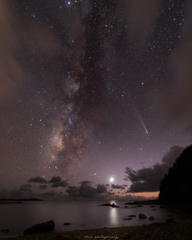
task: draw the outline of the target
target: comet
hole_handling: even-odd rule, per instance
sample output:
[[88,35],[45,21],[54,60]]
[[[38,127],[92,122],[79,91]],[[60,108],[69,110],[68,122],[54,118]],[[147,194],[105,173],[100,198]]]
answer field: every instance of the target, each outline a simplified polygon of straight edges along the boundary
[[149,133],[142,118],[137,109],[134,107],[136,113],[143,127],[146,134],[150,134]]

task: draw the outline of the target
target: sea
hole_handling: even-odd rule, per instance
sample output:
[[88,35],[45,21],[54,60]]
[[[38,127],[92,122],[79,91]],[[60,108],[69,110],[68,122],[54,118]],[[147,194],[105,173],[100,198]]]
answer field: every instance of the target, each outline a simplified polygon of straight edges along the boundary
[[[143,205],[143,207],[136,207],[133,205],[126,205],[129,207],[125,209],[125,201],[118,201],[114,200],[108,202],[119,206],[119,208],[114,208],[107,206],[99,206],[107,202],[105,201],[83,201],[80,200],[76,201],[64,201],[60,202],[56,201],[38,201],[26,202],[15,204],[0,204],[0,238],[5,237],[13,237],[23,235],[24,230],[34,225],[52,220],[55,222],[55,231],[59,232],[75,230],[92,229],[102,228],[107,227],[107,228],[131,226],[138,225],[149,224],[153,222],[164,222],[171,216],[177,221],[187,217],[191,218],[190,214],[185,213],[178,209],[177,210],[171,209],[163,209],[158,205],[152,207],[149,205]],[[146,215],[148,219],[139,219],[138,216],[141,212]],[[124,218],[128,218],[129,215],[137,215],[131,219],[133,220],[124,220]],[[2,229],[10,229],[8,233],[1,232]],[[154,221],[149,220],[150,215],[154,217]],[[71,225],[64,225],[67,221]]]

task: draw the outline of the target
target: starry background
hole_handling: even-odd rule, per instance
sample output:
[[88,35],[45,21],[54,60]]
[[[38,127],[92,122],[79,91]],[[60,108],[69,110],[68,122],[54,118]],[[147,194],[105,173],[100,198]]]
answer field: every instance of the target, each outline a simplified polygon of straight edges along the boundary
[[[190,16],[192,5],[190,1],[162,0],[132,1],[120,0],[104,1],[84,0],[57,0],[53,1],[43,0],[24,1],[0,0],[0,51],[1,55],[0,66],[0,183],[1,192],[12,191],[20,188],[21,192],[32,193],[31,185],[27,183],[29,179],[39,176],[42,180],[30,182],[43,183],[42,179],[50,180],[54,176],[60,176],[59,183],[53,191],[65,191],[66,181],[71,186],[75,186],[84,181],[90,181],[96,184],[110,184],[110,177],[114,178],[115,189],[122,189],[124,194],[129,193],[144,196],[158,196],[158,188],[131,188],[131,182],[144,183],[147,177],[134,180],[132,175],[154,170],[163,164],[170,162],[160,175],[164,174],[184,147],[191,144],[192,91],[191,50],[192,52],[191,32],[192,20]],[[41,191],[47,191],[46,185],[41,185]],[[128,173],[130,178],[125,179]],[[165,160],[166,156],[171,160]]]

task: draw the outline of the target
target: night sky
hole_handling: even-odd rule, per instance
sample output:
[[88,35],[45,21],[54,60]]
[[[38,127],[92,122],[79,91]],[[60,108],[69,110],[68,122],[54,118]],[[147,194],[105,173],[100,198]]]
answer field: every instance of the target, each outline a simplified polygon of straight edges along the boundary
[[[28,197],[35,196],[62,197],[116,196],[158,196],[159,182],[185,147],[191,144],[192,124],[192,1],[168,0],[101,0],[35,0],[31,1],[1,0],[0,5],[0,159],[0,197]],[[86,194],[79,190],[78,186],[84,189]],[[110,182],[111,177],[114,181]]]

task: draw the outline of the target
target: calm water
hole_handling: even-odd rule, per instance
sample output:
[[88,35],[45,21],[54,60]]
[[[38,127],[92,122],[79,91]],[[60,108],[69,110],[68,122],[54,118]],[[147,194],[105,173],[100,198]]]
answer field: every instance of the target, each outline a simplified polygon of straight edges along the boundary
[[[125,201],[109,201],[110,203],[114,203],[122,208],[114,208],[101,206],[97,206],[101,204],[106,203],[106,201],[68,201],[64,202],[24,202],[20,204],[0,204],[0,230],[10,228],[10,233],[4,233],[0,232],[0,237],[6,237],[22,235],[24,230],[36,224],[52,220],[55,222],[55,231],[66,231],[78,229],[88,229],[108,227],[116,227],[136,225],[141,225],[151,223],[151,221],[147,219],[143,220],[138,219],[138,213],[144,213],[148,218],[153,215],[155,219],[153,222],[162,222],[168,219],[168,215],[173,215],[175,220],[179,220],[181,216],[186,216],[187,214],[180,211],[172,212],[165,209],[160,209],[160,207],[150,208],[150,206],[146,206],[138,208],[124,208]],[[123,219],[133,214],[137,216],[129,221]],[[67,227],[62,224],[68,222],[73,223]],[[155,211],[151,210],[155,209]]]

